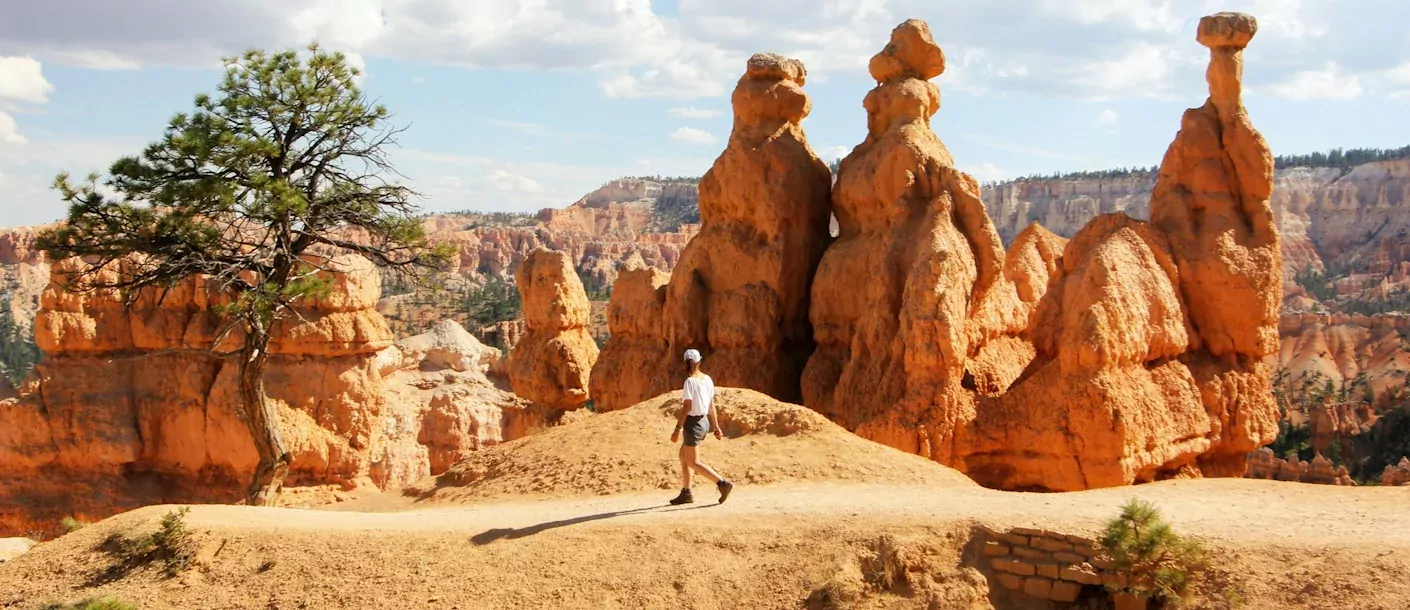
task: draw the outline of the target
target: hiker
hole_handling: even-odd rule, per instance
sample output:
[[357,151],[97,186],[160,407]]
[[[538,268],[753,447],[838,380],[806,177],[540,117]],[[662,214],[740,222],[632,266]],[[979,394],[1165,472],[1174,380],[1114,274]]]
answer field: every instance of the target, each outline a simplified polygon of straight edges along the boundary
[[720,495],[719,502],[724,503],[735,485],[720,476],[714,469],[698,460],[698,446],[712,429],[716,439],[722,439],[723,435],[719,427],[713,403],[715,392],[713,380],[700,370],[701,356],[698,350],[689,349],[683,354],[690,371],[684,384],[681,409],[677,412],[677,423],[671,435],[671,442],[675,444],[684,429],[685,437],[679,452],[683,486],[679,495],[669,502],[673,505],[693,503],[692,482],[693,470],[715,483]]

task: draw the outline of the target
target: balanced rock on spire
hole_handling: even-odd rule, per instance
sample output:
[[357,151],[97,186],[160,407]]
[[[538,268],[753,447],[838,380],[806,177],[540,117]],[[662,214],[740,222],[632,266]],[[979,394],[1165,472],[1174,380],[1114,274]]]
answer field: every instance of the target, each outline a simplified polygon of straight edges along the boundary
[[951,463],[955,431],[974,416],[974,396],[962,387],[966,362],[975,348],[969,334],[971,306],[1000,278],[1004,257],[999,237],[983,208],[977,180],[955,169],[952,156],[928,124],[941,105],[939,88],[928,80],[944,71],[944,56],[923,21],[908,20],[893,30],[889,44],[870,61],[870,72],[879,84],[863,100],[869,127],[866,139],[841,161],[833,199],[840,234],[824,256],[813,285],[811,318],[818,347],[805,369],[802,383],[805,404],[867,437]]
[[1248,453],[1276,438],[1277,414],[1263,357],[1276,350],[1281,271],[1279,240],[1269,203],[1273,165],[1269,146],[1253,128],[1240,99],[1242,51],[1256,31],[1256,20],[1246,15],[1222,13],[1201,20],[1197,40],[1211,49],[1208,103],[1185,113],[1181,128],[1164,159],[1152,199],[1150,224],[1115,213],[1098,217],[1076,234],[1063,252],[1061,273],[1053,279],[1030,330],[1037,356],[1016,386],[980,411],[960,467],[984,485],[1012,489],[1074,490],[1150,481],[1177,476],[1240,476]]

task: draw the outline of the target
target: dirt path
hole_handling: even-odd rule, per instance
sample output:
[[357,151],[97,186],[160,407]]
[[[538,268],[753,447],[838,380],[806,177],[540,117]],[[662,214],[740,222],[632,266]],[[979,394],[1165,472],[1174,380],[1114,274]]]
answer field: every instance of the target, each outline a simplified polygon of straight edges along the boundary
[[[713,506],[713,491],[703,491],[691,519],[731,518],[740,516],[853,517],[883,515],[975,520],[997,524],[1027,523],[1042,527],[1095,531],[1131,497],[1154,502],[1177,529],[1219,539],[1245,541],[1295,540],[1312,544],[1410,544],[1410,488],[1347,488],[1240,479],[1210,479],[1165,482],[1149,485],[1060,494],[1000,492],[977,487],[957,488],[817,484],[741,487],[727,505]],[[519,528],[592,516],[645,527],[662,519],[677,519],[676,507],[663,506],[673,492],[657,492],[599,497],[482,503],[441,507],[370,498],[350,505],[308,510],[261,511],[255,515],[241,507],[203,507],[192,516],[209,525],[232,524],[240,514],[250,527],[312,528],[323,529],[474,530],[478,528]],[[363,506],[379,512],[354,512]]]
[[[663,506],[670,492],[420,507],[402,513],[197,506],[187,518],[202,540],[200,568],[174,580],[146,571],[107,584],[93,581],[109,560],[92,549],[110,532],[147,532],[169,508],[151,507],[119,516],[41,546],[0,570],[0,607],[26,608],[110,594],[148,608],[581,607],[797,607],[807,592],[859,560],[882,532],[925,542],[937,561],[933,577],[954,585],[939,607],[991,608],[982,575],[961,565],[964,548],[976,523],[994,527],[1035,526],[1075,533],[1093,533],[1131,496],[1153,501],[1179,530],[1205,537],[1232,569],[1241,596],[1261,607],[1404,609],[1410,599],[1410,488],[1342,488],[1248,480],[1188,480],[1068,494],[1006,493],[974,487],[951,488],[825,484],[741,486],[726,505]],[[884,607],[933,602],[898,598],[875,601]]]

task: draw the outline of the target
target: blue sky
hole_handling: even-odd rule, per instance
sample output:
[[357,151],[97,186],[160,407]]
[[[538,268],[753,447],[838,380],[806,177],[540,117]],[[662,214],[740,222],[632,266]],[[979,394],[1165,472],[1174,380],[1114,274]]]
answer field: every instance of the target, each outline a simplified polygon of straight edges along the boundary
[[1260,18],[1260,32],[1246,53],[1246,99],[1251,115],[1276,152],[1300,153],[1337,147],[1399,147],[1410,143],[1410,42],[1404,34],[1410,4],[1399,0],[998,0],[983,3],[957,0],[678,0],[245,0],[109,2],[102,0],[0,1],[0,172],[0,227],[57,220],[65,212],[48,185],[57,171],[94,172],[159,136],[171,114],[189,109],[194,93],[212,91],[220,76],[219,58],[250,47],[297,48],[312,40],[345,52],[366,70],[364,89],[390,107],[398,124],[409,126],[393,159],[433,212],[464,209],[529,211],[566,205],[602,183],[624,174],[700,175],[721,151],[730,129],[729,93],[749,54],[768,50],[799,58],[808,66],[813,112],[804,124],[812,146],[827,160],[845,153],[866,134],[861,99],[873,85],[864,67],[896,24],[908,17],[926,18],[948,57],[949,70],[939,78],[944,105],[932,124],[962,168],[984,181],[1058,171],[1157,164],[1177,129],[1182,109],[1203,103],[1206,50],[1193,41],[1198,17],[1220,10],[1242,10]]

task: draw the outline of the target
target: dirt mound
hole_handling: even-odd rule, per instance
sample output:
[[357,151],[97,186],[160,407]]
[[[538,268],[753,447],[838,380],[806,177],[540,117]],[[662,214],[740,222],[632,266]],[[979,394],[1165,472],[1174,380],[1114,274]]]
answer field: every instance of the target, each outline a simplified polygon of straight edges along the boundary
[[[526,438],[484,449],[451,467],[446,473],[410,486],[404,493],[425,500],[456,502],[514,495],[557,497],[610,494],[651,489],[672,489],[679,484],[679,467],[675,447],[669,441],[681,392],[672,392],[620,411],[591,416],[574,424],[552,428]],[[715,402],[725,440],[707,439],[702,448],[703,459],[733,481],[750,485],[814,481],[947,486],[974,486],[968,478],[936,463],[857,437],[805,407],[779,402],[755,391],[722,387]]]

